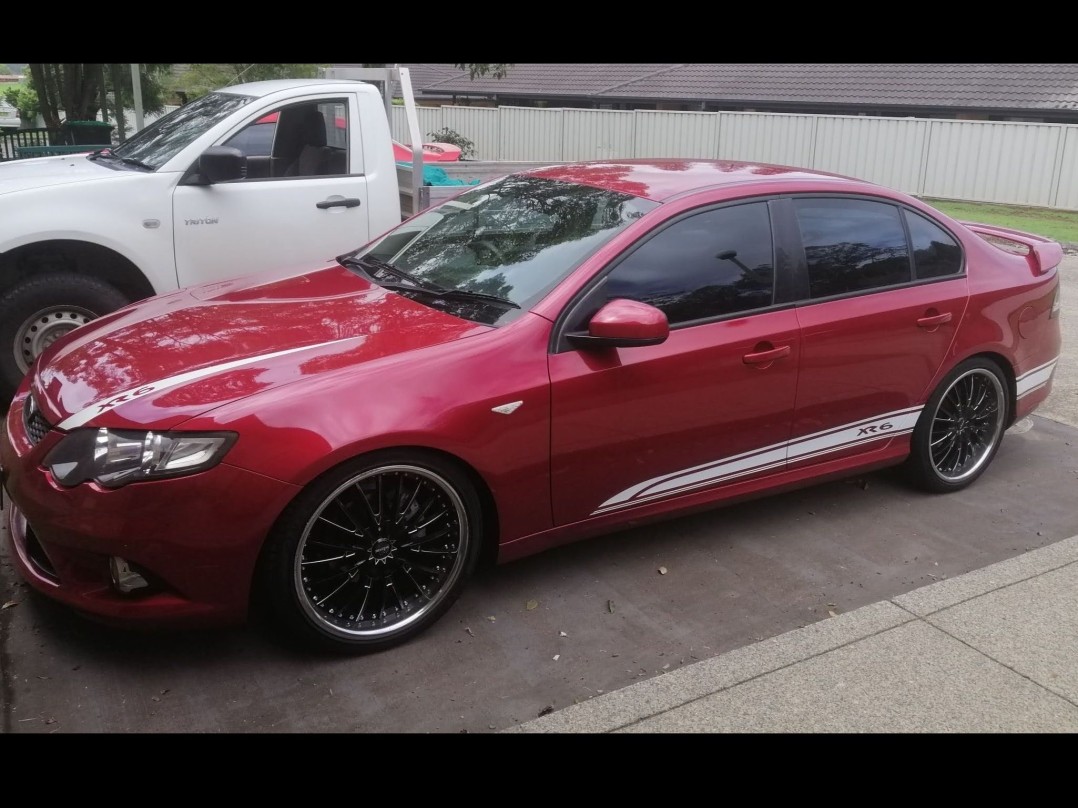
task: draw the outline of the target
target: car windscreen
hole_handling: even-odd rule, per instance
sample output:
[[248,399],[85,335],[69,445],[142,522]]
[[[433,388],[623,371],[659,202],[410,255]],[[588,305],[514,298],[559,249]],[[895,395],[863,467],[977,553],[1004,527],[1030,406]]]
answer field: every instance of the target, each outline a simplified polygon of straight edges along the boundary
[[235,111],[253,100],[250,96],[216,92],[209,94],[181,107],[156,121],[130,138],[111,152],[115,155],[133,160],[155,169],[160,167],[198,137]]
[[453,313],[494,324],[516,317],[517,306],[527,310],[590,255],[634,221],[657,207],[658,203],[628,194],[574,183],[524,175],[512,175],[467,192],[408,221],[358,253],[390,264],[426,283],[460,292],[479,293],[511,301],[515,307],[446,305]]

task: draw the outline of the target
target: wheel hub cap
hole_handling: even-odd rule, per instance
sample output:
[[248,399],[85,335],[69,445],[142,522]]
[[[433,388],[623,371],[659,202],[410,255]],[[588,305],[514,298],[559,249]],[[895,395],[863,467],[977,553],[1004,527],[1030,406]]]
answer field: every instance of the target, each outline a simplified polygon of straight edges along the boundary
[[22,324],[16,334],[14,349],[16,364],[25,373],[38,355],[62,336],[95,318],[95,314],[81,307],[65,306],[58,306],[41,310],[30,317]]
[[380,565],[385,564],[394,558],[395,543],[390,539],[382,537],[378,539],[371,545],[369,558],[376,565]]

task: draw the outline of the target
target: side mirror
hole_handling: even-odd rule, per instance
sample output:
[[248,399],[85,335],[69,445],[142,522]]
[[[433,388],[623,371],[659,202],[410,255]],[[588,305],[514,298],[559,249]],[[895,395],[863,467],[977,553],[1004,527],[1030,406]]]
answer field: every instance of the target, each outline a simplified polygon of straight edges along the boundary
[[198,170],[204,184],[210,184],[232,180],[241,179],[246,176],[246,157],[239,149],[223,146],[215,146],[209,148],[200,155],[198,163]]
[[566,335],[570,343],[579,348],[608,348],[656,345],[665,341],[669,334],[669,324],[665,313],[652,305],[625,299],[616,299],[603,306],[590,320],[588,333],[571,333]]

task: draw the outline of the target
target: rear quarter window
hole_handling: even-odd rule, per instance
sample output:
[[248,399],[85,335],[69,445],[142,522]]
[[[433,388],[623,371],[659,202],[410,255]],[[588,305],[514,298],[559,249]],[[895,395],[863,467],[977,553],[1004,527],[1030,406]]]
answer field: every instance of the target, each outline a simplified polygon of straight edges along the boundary
[[958,274],[962,268],[962,251],[957,242],[943,229],[926,218],[909,210],[904,210],[913,251],[915,273],[916,279],[929,279]]

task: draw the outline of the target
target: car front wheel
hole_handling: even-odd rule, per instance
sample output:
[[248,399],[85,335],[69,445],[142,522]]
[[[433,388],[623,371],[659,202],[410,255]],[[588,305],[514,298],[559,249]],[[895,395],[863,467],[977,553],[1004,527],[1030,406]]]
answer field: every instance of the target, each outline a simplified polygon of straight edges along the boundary
[[998,366],[991,360],[976,358],[960,363],[942,382],[924,408],[912,436],[911,454],[907,466],[914,481],[921,487],[934,492],[956,491],[969,485],[983,473],[994,457],[1002,441],[1009,410],[1008,386]]
[[482,534],[481,511],[474,487],[456,465],[437,456],[408,451],[386,451],[355,460],[326,475],[301,494],[284,515],[269,538],[261,574],[264,595],[279,623],[301,640],[327,649],[355,652],[382,650],[410,639],[435,622],[455,601],[476,565]]
[[68,272],[55,272],[28,277],[4,292],[0,303],[0,412],[4,409],[35,358],[58,338],[96,318],[120,308],[130,302],[119,290],[95,278]]

